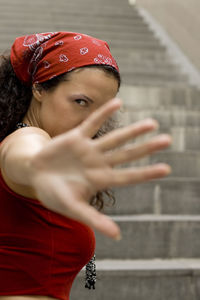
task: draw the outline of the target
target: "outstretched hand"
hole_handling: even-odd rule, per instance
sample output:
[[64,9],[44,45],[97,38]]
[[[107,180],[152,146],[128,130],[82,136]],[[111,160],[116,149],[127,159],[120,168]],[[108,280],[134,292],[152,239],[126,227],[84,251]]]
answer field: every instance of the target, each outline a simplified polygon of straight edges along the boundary
[[48,208],[61,214],[86,224],[108,236],[117,239],[120,237],[120,231],[118,226],[110,218],[99,212],[88,203],[91,197],[101,190],[116,186],[122,186],[139,183],[162,177],[170,173],[170,167],[165,164],[160,164],[138,168],[134,167],[116,169],[115,167],[123,163],[137,160],[169,146],[171,142],[170,136],[166,135],[159,135],[140,145],[130,145],[122,147],[126,142],[143,134],[156,129],[158,125],[156,121],[150,119],[135,123],[123,128],[117,129],[97,139],[92,139],[101,126],[111,115],[115,111],[120,108],[121,102],[118,98],[109,102],[91,114],[81,125],[70,131],[54,138],[39,152],[35,156],[31,162],[34,172],[32,179],[32,184],[37,194],[39,200]]

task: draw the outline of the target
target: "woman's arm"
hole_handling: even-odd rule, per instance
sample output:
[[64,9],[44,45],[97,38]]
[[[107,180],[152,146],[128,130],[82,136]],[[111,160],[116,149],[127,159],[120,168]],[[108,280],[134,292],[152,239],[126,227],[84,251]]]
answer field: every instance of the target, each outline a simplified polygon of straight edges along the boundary
[[165,148],[171,144],[171,138],[167,135],[158,136],[140,145],[130,145],[123,148],[118,148],[130,140],[158,128],[156,121],[148,120],[136,123],[123,128],[118,129],[104,136],[97,139],[91,139],[109,116],[120,107],[120,101],[115,99],[102,106],[88,117],[83,123],[68,132],[51,139],[46,133],[39,129],[35,128],[24,128],[17,131],[8,137],[1,146],[0,158],[1,162],[1,167],[7,176],[16,183],[27,185],[33,188],[38,199],[48,208],[54,211],[84,223],[98,230],[109,237],[118,238],[120,233],[118,226],[108,217],[98,212],[95,208],[91,207],[88,203],[91,198],[97,191],[116,186],[124,186],[130,184],[134,184],[165,176],[170,173],[170,167],[165,164],[161,164],[137,168],[132,168],[116,169],[115,167],[123,163],[137,160],[154,152]]

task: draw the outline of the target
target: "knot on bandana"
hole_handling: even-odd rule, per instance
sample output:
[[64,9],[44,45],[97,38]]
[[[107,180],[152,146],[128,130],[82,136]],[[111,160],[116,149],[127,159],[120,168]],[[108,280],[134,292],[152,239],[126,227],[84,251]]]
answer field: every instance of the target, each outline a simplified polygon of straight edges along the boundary
[[40,83],[51,79],[57,76],[77,68],[89,65],[109,65],[119,71],[118,65],[112,56],[108,45],[106,42],[84,34],[71,32],[48,32],[46,33],[40,33],[19,37],[15,41],[11,49],[11,62],[17,77],[26,84]]

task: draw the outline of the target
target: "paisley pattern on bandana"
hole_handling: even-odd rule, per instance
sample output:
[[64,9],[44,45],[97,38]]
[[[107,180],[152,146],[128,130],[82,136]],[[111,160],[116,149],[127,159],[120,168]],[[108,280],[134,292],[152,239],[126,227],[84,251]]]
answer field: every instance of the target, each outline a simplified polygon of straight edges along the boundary
[[55,43],[55,46],[63,45],[65,43],[63,41],[59,41]]
[[57,76],[83,66],[96,64],[109,65],[119,71],[119,69],[116,62],[112,56],[108,45],[106,42],[84,34],[69,32],[49,32],[45,33],[39,33],[20,37],[16,39],[11,49],[11,62],[14,70],[18,78],[22,81],[30,85],[36,82],[40,83],[48,80],[53,77]]
[[89,50],[87,49],[89,48],[84,47],[86,48],[81,48],[80,50],[80,54],[83,55],[87,54]]
[[102,64],[108,64],[112,65],[112,59],[101,54],[98,54],[98,55],[94,60],[95,63]]
[[25,37],[23,45],[26,47],[28,47],[33,51],[35,51],[39,45],[45,41],[49,40],[55,33],[42,33],[44,34],[40,34],[30,35]]
[[34,54],[30,62],[28,69],[29,74],[33,75],[31,76],[34,77],[34,75],[36,72],[38,63],[40,60],[42,56],[43,50],[43,48],[42,47],[38,47],[34,52]]
[[44,61],[43,64],[44,64],[44,68],[49,68],[50,67],[50,63],[48,61]]
[[83,37],[80,35],[76,35],[74,38],[74,40],[79,40]]
[[94,39],[92,41],[95,45],[100,46],[102,45],[98,40]]
[[59,56],[60,63],[61,62],[68,62],[69,59],[68,59],[66,55],[62,54]]

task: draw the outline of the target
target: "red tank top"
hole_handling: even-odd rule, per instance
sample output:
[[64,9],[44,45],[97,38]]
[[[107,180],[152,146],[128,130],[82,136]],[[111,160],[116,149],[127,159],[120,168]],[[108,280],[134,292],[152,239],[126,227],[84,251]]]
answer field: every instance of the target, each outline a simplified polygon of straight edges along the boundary
[[85,264],[90,260],[94,253],[95,243],[94,233],[90,228],[80,223],[53,212],[42,206],[38,200],[26,198],[15,193],[6,185],[0,173],[0,296],[7,295],[37,295],[53,297],[64,300],[68,300],[72,284],[75,277]]

